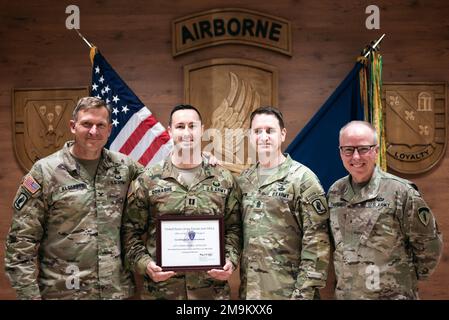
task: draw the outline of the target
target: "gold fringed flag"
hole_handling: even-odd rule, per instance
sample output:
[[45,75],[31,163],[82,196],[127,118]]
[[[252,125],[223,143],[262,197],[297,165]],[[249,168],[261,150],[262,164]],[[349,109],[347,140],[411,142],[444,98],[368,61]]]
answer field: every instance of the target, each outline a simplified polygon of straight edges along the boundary
[[360,82],[361,98],[364,108],[365,120],[371,123],[375,127],[379,137],[379,150],[377,163],[381,169],[386,170],[387,166],[386,159],[386,145],[384,121],[384,116],[382,104],[382,56],[377,52],[373,50],[368,58],[361,57],[357,60],[364,64],[360,71]]

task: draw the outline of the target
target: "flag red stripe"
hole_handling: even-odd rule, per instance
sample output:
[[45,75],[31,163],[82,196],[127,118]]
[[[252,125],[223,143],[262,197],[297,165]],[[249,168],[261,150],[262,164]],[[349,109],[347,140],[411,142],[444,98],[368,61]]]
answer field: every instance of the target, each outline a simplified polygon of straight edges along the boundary
[[145,166],[148,164],[160,148],[164,145],[170,140],[170,136],[167,131],[164,131],[164,132],[154,139],[150,146],[147,149],[138,161],[140,163]]
[[124,154],[129,155],[142,138],[146,133],[149,130],[156,124],[159,122],[151,115],[150,115],[140,123],[124,144],[120,149],[119,152]]

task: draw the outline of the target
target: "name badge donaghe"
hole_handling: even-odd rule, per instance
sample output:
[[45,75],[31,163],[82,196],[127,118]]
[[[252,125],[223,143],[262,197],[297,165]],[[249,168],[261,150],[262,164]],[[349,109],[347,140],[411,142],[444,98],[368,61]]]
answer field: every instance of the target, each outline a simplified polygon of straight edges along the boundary
[[170,193],[174,191],[175,189],[175,187],[174,186],[170,186],[168,187],[163,187],[154,189],[149,191],[150,195],[154,196],[157,195],[165,193]]

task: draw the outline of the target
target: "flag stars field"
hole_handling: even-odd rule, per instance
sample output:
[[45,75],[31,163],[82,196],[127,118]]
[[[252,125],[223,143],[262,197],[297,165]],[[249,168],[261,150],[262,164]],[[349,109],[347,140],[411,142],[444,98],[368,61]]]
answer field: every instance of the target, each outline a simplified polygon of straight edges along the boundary
[[144,104],[140,100],[113,69],[102,55],[94,48],[95,52],[90,52],[93,57],[92,78],[92,96],[95,92],[97,98],[102,99],[108,104],[112,102],[112,123],[113,127],[106,148],[126,154],[143,165],[153,164],[165,159],[172,149],[173,143],[167,131]]

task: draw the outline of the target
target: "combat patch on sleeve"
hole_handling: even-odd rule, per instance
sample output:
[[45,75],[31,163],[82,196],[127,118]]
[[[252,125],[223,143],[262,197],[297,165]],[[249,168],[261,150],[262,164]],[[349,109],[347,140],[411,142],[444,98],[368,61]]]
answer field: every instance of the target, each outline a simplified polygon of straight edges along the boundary
[[24,206],[29,199],[29,197],[25,192],[21,192],[14,202],[14,207],[15,209],[20,211]]
[[41,188],[40,184],[36,182],[34,178],[29,174],[24,178],[24,179],[22,183],[22,187],[26,190],[32,195],[33,195],[38,192]]
[[418,215],[419,219],[424,226],[426,226],[429,224],[430,218],[430,210],[426,207],[420,207],[418,210]]
[[320,199],[317,199],[312,201],[312,205],[319,216],[320,215],[321,215],[327,212],[327,211],[326,207]]

